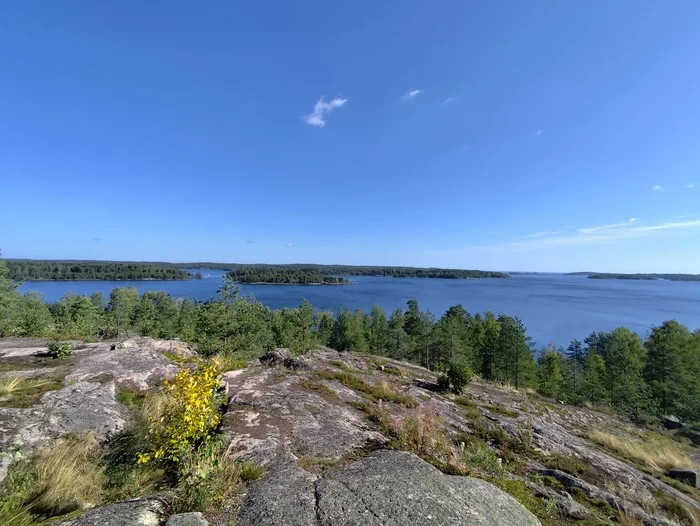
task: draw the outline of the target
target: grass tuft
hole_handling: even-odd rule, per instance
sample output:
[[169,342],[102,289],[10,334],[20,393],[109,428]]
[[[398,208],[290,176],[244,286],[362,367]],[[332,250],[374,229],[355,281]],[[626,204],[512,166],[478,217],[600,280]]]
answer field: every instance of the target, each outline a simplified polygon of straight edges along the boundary
[[61,381],[55,378],[29,378],[12,377],[0,380],[0,394],[4,389],[4,395],[11,395],[8,399],[0,402],[0,407],[25,408],[38,404],[43,394],[50,391],[54,391],[60,389],[62,385]]
[[382,400],[399,404],[409,407],[415,407],[417,404],[413,398],[402,393],[398,393],[385,382],[379,382],[375,384],[371,384],[354,375],[347,372],[318,371],[314,374],[319,378],[330,380],[336,380],[350,388],[360,392],[366,395],[373,400]]
[[692,459],[675,443],[661,436],[649,436],[644,442],[631,439],[623,439],[613,434],[595,430],[588,434],[588,439],[616,453],[624,458],[634,460],[653,472],[664,473],[669,469],[679,467],[688,467],[693,465]]

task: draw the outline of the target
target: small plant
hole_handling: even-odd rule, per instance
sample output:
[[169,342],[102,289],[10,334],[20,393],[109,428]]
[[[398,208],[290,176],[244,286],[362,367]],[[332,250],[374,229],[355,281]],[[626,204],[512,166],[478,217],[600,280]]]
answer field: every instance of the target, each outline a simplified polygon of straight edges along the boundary
[[220,420],[219,410],[222,402],[217,390],[220,382],[220,373],[214,364],[200,366],[195,372],[183,368],[173,381],[165,381],[168,396],[161,419],[150,419],[149,436],[153,445],[152,451],[148,453],[141,453],[138,460],[141,464],[153,459],[163,459],[178,462],[185,453],[195,447],[214,431]]
[[450,364],[447,371],[447,375],[452,386],[452,390],[457,394],[462,394],[471,380],[473,375],[472,371],[466,362],[459,360],[453,360]]
[[449,377],[445,374],[440,374],[437,379],[437,385],[439,390],[443,392],[447,392],[449,390],[450,386],[450,381]]
[[48,349],[48,353],[52,358],[57,359],[62,359],[72,355],[73,351],[73,346],[71,342],[60,342],[56,341],[49,344]]

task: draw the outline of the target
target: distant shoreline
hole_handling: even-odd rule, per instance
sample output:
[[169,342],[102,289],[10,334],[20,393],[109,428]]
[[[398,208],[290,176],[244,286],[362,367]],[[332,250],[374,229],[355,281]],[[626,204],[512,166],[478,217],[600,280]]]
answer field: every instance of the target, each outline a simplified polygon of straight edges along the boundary
[[608,273],[586,272],[574,272],[565,274],[568,276],[581,276],[590,279],[625,280],[656,281],[684,281],[688,282],[695,281],[700,281],[700,274],[669,274],[647,273],[626,274],[622,273]]

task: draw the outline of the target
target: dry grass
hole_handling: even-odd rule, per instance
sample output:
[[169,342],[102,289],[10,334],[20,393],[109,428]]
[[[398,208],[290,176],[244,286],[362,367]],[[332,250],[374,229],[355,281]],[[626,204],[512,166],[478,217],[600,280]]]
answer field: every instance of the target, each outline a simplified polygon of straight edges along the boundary
[[643,522],[638,518],[625,510],[621,509],[622,510],[618,510],[617,522],[622,526],[643,526]]
[[414,399],[406,394],[397,392],[385,382],[379,382],[375,384],[368,383],[359,377],[347,372],[335,372],[323,370],[315,372],[315,377],[327,380],[336,380],[348,387],[364,394],[373,400],[382,400],[399,404],[409,407],[414,407],[417,405]]
[[671,441],[660,436],[648,436],[646,440],[640,441],[629,439],[623,439],[618,436],[601,431],[595,430],[588,434],[588,439],[607,448],[625,458],[636,461],[654,472],[666,472],[669,468],[680,467],[688,467],[694,465],[689,456],[676,444]]
[[104,480],[103,468],[96,463],[94,458],[98,445],[97,441],[91,434],[83,438],[62,440],[50,449],[40,451],[33,461],[37,473],[33,489],[33,497],[31,501],[32,512],[46,516],[53,516],[67,513],[80,509],[85,509],[98,504],[99,499]]
[[5,396],[11,394],[20,389],[25,381],[24,377],[16,376],[9,376],[4,378],[0,379],[0,396]]

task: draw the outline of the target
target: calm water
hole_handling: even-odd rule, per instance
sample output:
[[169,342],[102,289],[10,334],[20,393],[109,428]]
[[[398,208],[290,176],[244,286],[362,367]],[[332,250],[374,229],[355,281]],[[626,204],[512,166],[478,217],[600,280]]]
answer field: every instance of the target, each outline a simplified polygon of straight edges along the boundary
[[[651,326],[669,319],[676,319],[694,330],[700,328],[700,282],[593,280],[584,277],[549,274],[514,276],[509,279],[458,280],[404,278],[360,277],[351,278],[357,284],[341,286],[242,285],[243,294],[251,294],[271,308],[298,305],[304,297],[318,309],[336,311],[341,308],[370,310],[373,304],[379,304],[388,314],[397,307],[404,307],[408,299],[415,298],[422,309],[428,309],[438,316],[453,304],[462,303],[471,314],[489,310],[522,318],[535,342],[541,346],[553,341],[565,346],[574,338],[582,339],[593,330],[608,330],[623,325],[644,335]],[[22,285],[21,291],[39,291],[47,302],[58,301],[65,293],[88,294],[99,291],[107,296],[112,288],[134,285],[140,292],[151,290],[165,290],[174,297],[206,300],[213,296],[220,285],[223,271],[204,271],[205,279],[184,281],[115,282],[107,281],[75,282],[27,282]]]

